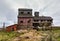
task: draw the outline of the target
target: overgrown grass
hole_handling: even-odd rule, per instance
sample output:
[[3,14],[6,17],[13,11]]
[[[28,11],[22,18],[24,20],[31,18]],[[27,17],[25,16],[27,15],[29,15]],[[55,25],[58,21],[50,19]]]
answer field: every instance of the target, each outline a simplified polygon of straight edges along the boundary
[[[24,34],[26,33],[18,33],[14,31],[10,32],[8,32],[0,31],[0,41],[10,41],[14,38]],[[52,36],[58,41],[60,41],[60,30],[52,30],[52,34],[53,32]],[[45,31],[39,30],[34,33],[40,34],[42,32],[43,33],[47,32]],[[47,31],[49,31],[48,29]]]
[[7,41],[15,37],[16,37],[17,33],[15,32],[8,32],[0,31],[0,41]]
[[60,41],[60,30],[53,30],[54,35],[53,33],[54,37],[58,40],[56,41]]

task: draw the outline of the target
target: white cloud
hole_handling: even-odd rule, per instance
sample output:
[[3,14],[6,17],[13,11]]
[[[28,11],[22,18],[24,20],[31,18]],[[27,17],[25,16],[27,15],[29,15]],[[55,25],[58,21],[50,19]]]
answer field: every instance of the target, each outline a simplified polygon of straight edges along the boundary
[[22,4],[18,4],[17,2],[14,1],[16,0],[5,0],[5,3],[12,9],[17,11],[18,8],[23,8],[26,7]]
[[[60,0],[0,0],[0,19],[1,21],[0,22],[2,22],[4,21],[8,23],[7,25],[14,24],[12,23],[17,22],[17,13],[18,15],[17,9],[20,8],[30,8],[34,9],[35,12],[36,10],[40,12],[40,15],[44,15],[53,17],[54,21],[55,26],[56,25],[60,25],[60,17],[59,19],[60,15],[59,17],[60,13]],[[0,23],[0,24],[1,24],[2,23]]]

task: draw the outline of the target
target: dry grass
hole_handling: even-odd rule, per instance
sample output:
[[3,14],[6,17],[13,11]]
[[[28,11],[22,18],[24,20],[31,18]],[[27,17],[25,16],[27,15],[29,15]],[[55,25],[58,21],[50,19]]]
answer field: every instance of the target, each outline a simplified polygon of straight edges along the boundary
[[[50,36],[51,32],[49,31],[40,31],[42,30],[39,31],[31,29],[29,30],[20,30],[13,32],[0,32],[0,41],[49,41]],[[53,30],[52,32],[52,36],[53,40],[58,41],[60,41],[60,30]]]

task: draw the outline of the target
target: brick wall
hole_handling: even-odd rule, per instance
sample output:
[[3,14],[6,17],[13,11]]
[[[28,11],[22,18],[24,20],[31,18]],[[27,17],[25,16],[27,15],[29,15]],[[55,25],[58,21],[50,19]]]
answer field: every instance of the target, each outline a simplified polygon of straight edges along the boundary
[[17,27],[17,24],[13,24],[15,25],[11,25],[7,27],[6,28],[7,33],[8,32],[12,31],[16,31]]

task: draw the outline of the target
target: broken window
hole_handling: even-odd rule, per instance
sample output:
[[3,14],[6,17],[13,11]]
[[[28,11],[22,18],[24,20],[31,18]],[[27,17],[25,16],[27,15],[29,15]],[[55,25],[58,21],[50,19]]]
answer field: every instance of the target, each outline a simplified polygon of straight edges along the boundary
[[40,20],[35,20],[33,21],[38,22]]
[[21,12],[22,15],[24,12]]
[[30,14],[30,12],[27,13]]
[[43,21],[42,19],[41,22]]
[[23,23],[23,21],[20,21],[20,23]]

